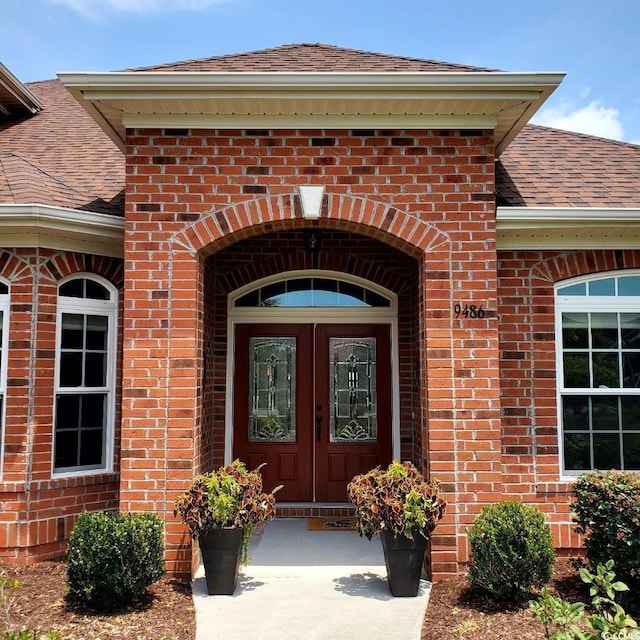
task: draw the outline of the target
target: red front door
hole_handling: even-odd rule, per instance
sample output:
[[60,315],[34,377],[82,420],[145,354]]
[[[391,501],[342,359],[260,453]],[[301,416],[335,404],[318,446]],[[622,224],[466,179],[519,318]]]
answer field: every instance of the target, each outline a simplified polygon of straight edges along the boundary
[[236,330],[234,391],[234,422],[233,455],[253,467],[266,462],[263,472],[266,490],[281,483],[280,501],[346,501],[346,484],[354,476],[391,460],[390,325],[333,325],[287,324],[283,325],[239,325]]

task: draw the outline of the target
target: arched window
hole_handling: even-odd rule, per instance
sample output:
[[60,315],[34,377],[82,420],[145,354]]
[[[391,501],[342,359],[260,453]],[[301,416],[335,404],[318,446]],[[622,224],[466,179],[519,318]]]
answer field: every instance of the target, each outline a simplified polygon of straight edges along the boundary
[[561,444],[563,473],[570,475],[593,469],[611,469],[640,470],[640,274],[611,274],[560,286],[556,290],[556,319],[559,421],[561,425]]
[[[9,286],[0,280],[0,445],[4,453],[4,427],[5,405],[6,386],[7,374],[7,366],[9,314]],[[1,467],[1,462],[4,456],[0,456],[0,469]]]
[[267,307],[278,308],[307,307],[328,308],[337,307],[344,308],[353,307],[357,308],[370,307],[387,308],[391,306],[390,300],[384,296],[366,287],[349,282],[330,278],[312,277],[298,277],[271,283],[248,292],[235,300],[235,307]]
[[117,306],[115,289],[108,283],[94,276],[84,275],[69,279],[60,284],[58,293],[56,386],[53,472],[57,474],[103,470],[108,471],[112,469],[114,426],[116,333]]

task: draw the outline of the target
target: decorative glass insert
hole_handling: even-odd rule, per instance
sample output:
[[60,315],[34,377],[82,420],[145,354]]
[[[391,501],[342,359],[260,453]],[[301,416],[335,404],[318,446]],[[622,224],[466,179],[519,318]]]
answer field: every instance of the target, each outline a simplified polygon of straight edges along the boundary
[[290,442],[295,441],[296,432],[295,417],[296,337],[251,337],[249,343],[250,365],[249,422],[249,442]]
[[376,377],[376,339],[372,337],[358,338],[342,338],[332,337],[329,342],[330,380],[330,397],[332,404],[330,431],[330,442],[375,442],[377,438],[377,400]]
[[322,278],[295,278],[267,285],[243,295],[235,301],[235,307],[272,307],[276,308],[297,307],[322,307],[326,308],[343,307],[390,307],[390,300],[379,294],[364,287],[350,283],[337,280]]

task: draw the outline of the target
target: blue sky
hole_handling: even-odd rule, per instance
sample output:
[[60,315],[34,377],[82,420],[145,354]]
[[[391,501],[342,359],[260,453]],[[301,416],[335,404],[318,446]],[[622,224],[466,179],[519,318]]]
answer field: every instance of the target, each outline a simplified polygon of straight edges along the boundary
[[164,0],[4,0],[0,22],[0,60],[24,82],[53,78],[58,71],[107,71],[304,42],[320,42],[359,49],[495,68],[507,71],[564,71],[567,77],[533,122],[640,144],[640,0]]

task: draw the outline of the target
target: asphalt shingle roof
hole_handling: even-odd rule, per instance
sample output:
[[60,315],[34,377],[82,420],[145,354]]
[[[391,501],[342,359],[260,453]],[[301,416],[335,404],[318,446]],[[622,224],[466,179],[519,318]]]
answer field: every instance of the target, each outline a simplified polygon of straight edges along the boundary
[[125,179],[125,165],[122,153],[57,79],[27,84],[44,108],[36,115],[0,121],[0,204],[44,204],[123,215],[122,193]]
[[239,72],[247,71],[260,72],[405,72],[425,72],[450,71],[463,72],[494,71],[484,68],[358,50],[317,43],[283,45],[283,46],[244,53],[232,54],[132,69],[136,71],[193,71],[197,72],[216,71]]
[[527,124],[501,156],[496,168],[498,204],[508,206],[551,207],[640,207],[640,146],[593,136]]
[[[123,215],[125,163],[121,152],[57,79],[28,84],[28,87],[43,105],[42,111],[33,116],[0,121],[0,204],[47,204]],[[640,147],[620,142],[536,126],[526,125],[502,155],[496,167],[497,203],[504,206],[640,207]],[[141,68],[136,71],[376,71],[488,71],[480,68],[340,48],[323,44],[301,44],[243,53]]]

